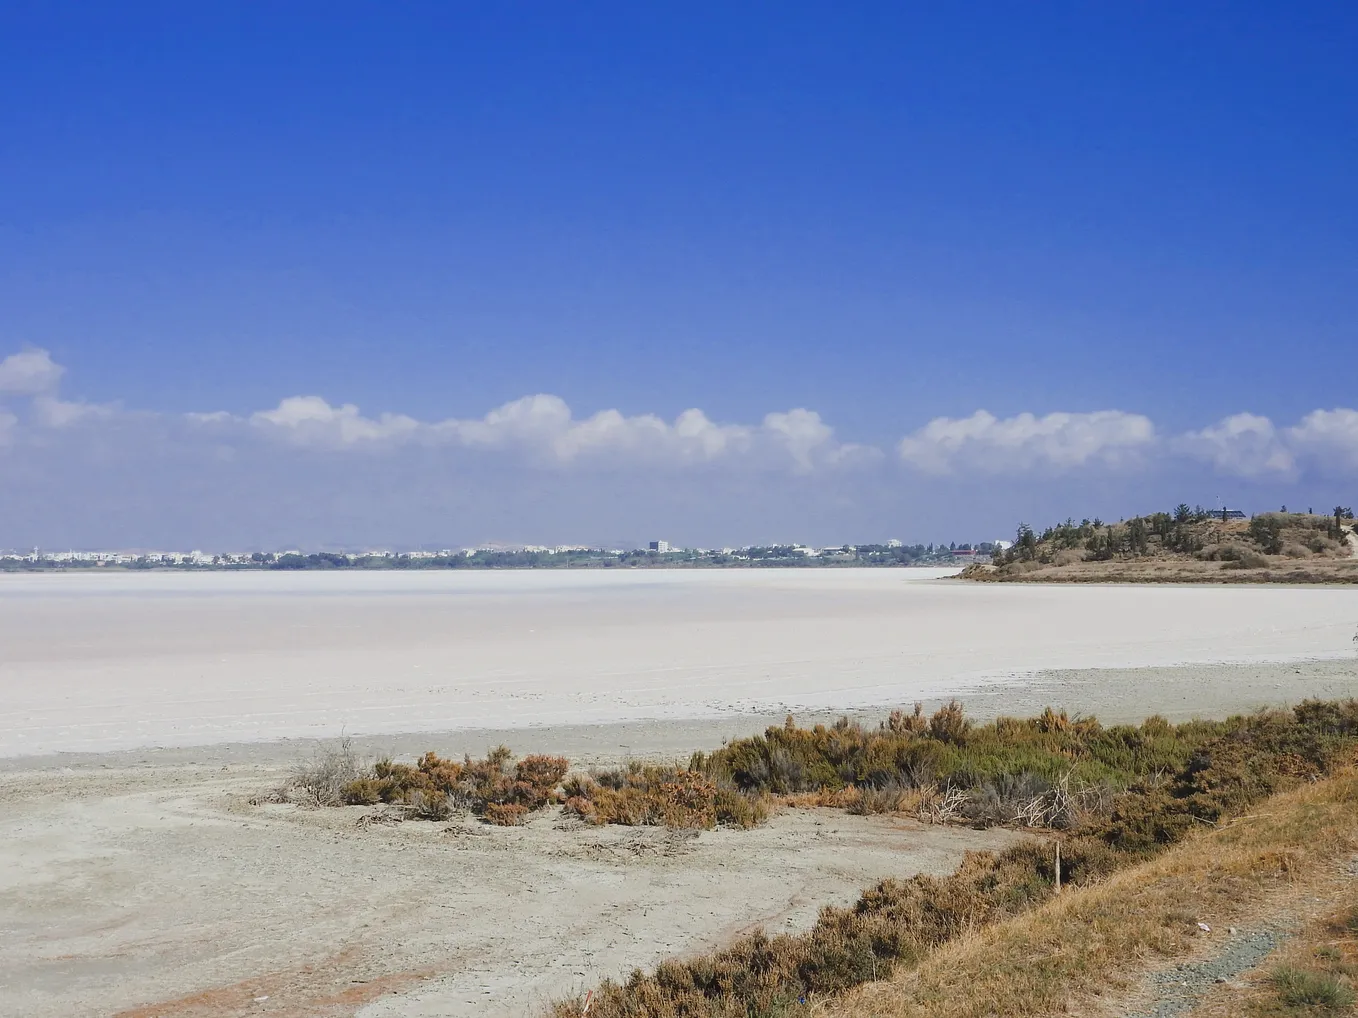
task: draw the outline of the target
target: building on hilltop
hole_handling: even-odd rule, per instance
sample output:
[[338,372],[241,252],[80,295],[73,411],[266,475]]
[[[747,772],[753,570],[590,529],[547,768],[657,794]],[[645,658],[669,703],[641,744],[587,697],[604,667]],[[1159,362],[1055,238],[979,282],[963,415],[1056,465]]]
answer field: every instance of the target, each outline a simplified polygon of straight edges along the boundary
[[649,543],[649,550],[661,554],[669,553],[673,550],[670,542],[663,540],[656,540]]

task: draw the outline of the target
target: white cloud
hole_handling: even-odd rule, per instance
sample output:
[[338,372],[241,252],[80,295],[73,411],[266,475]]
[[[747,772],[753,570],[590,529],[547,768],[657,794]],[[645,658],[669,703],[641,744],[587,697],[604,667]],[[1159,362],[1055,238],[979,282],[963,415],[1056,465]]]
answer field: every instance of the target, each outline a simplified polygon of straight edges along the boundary
[[1238,413],[1200,430],[1188,432],[1174,439],[1170,446],[1175,452],[1209,462],[1221,473],[1250,478],[1269,476],[1289,477],[1295,473],[1296,465],[1294,458],[1269,418],[1248,413]]
[[94,404],[77,401],[64,401],[52,395],[38,395],[33,398],[31,404],[33,422],[40,426],[48,428],[65,428],[91,418],[110,417],[117,412],[117,407],[109,404]]
[[[66,368],[55,363],[46,349],[30,348],[0,359],[0,394],[28,400],[30,422],[40,428],[65,428],[87,418],[108,416],[116,412],[115,406],[61,400],[56,393]],[[17,430],[18,423],[13,414],[5,412],[3,416],[9,421],[4,430]]]
[[1328,410],[1316,410],[1308,414],[1294,427],[1287,429],[1287,439],[1297,452],[1315,460],[1324,468],[1343,470],[1358,470],[1358,411],[1344,407]]
[[[770,413],[751,423],[715,421],[697,407],[669,419],[650,413],[632,414],[609,408],[580,418],[558,395],[537,394],[510,401],[478,417],[423,421],[396,412],[367,416],[354,404],[332,404],[319,395],[293,395],[271,408],[242,416],[224,412],[169,414],[126,411],[115,405],[62,400],[57,389],[65,371],[45,350],[33,348],[0,359],[0,444],[9,456],[26,445],[69,441],[71,450],[97,432],[107,455],[143,443],[171,443],[215,460],[272,445],[305,456],[310,450],[368,451],[398,463],[401,448],[417,449],[452,468],[478,459],[499,469],[598,470],[647,468],[677,470],[720,468],[733,474],[771,472],[800,475],[881,460],[881,449],[842,441],[819,414],[805,407]],[[1268,418],[1244,412],[1162,441],[1149,417],[1122,411],[1023,413],[1002,419],[982,409],[964,417],[938,417],[902,438],[896,450],[902,463],[929,475],[1079,475],[1083,470],[1146,466],[1151,454],[1210,463],[1218,472],[1259,481],[1296,481],[1304,470],[1325,474],[1358,471],[1358,410],[1337,408],[1313,411],[1291,428],[1276,427]]]
[[53,362],[48,351],[38,348],[31,348],[11,355],[0,361],[0,393],[23,395],[35,395],[55,390],[65,369]]
[[1135,461],[1157,440],[1154,425],[1146,416],[1114,410],[1079,413],[1054,412],[1041,417],[1026,412],[1003,420],[982,409],[965,418],[937,418],[901,440],[897,451],[904,462],[927,473],[944,474],[970,469],[989,474],[1010,474],[1034,470],[1062,472],[1092,465],[1109,466]]
[[[334,445],[342,447],[373,443],[409,435],[420,429],[420,424],[409,416],[384,414],[375,419],[363,417],[355,405],[332,406],[319,396],[296,396],[283,399],[274,410],[256,412],[250,418],[251,423],[300,444]],[[198,415],[199,420],[220,419],[215,415]]]
[[[394,447],[408,443],[517,454],[540,466],[561,467],[578,464],[607,465],[618,463],[678,467],[732,462],[787,469],[800,473],[880,456],[876,449],[837,441],[832,428],[813,411],[802,409],[768,414],[759,425],[715,423],[700,409],[685,410],[670,423],[655,414],[626,415],[615,409],[604,410],[577,420],[565,401],[551,394],[536,394],[506,403],[479,418],[421,422],[404,415],[388,414],[367,418],[352,404],[333,406],[319,396],[289,397],[272,410],[257,412],[247,422],[267,437],[281,438],[296,445],[341,448]],[[219,413],[190,415],[196,424],[220,424],[241,419]]]

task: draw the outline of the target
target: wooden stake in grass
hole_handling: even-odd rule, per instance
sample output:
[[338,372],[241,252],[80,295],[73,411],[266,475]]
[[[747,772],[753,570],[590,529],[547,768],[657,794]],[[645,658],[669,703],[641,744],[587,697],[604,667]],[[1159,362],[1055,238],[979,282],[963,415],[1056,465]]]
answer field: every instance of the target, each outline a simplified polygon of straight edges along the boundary
[[581,1018],[585,1018],[591,1006],[593,998],[593,992],[591,989],[587,994],[586,998],[581,1011]]
[[1055,895],[1061,894],[1061,866],[1060,839],[1055,840]]

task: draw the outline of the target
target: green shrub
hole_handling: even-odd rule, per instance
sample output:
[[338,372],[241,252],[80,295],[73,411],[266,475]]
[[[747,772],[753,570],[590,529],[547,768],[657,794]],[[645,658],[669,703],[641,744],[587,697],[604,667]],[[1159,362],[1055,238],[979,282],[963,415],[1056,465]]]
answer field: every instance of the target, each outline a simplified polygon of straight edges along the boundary
[[843,719],[831,727],[798,728],[793,719],[753,737],[734,741],[711,754],[695,753],[689,767],[746,792],[786,795],[847,789],[896,794],[913,789],[962,789],[975,800],[964,814],[979,822],[1012,822],[1039,797],[1050,797],[1060,788],[1068,806],[1101,802],[1138,781],[1182,768],[1198,746],[1221,730],[1220,725],[1194,723],[1176,727],[1154,717],[1140,727],[1120,726],[1104,729],[1095,719],[1078,719],[1050,709],[1034,719],[1001,718],[987,725],[972,725],[956,703],[950,703],[928,719],[918,705],[913,716],[897,710],[878,729],[867,729]]

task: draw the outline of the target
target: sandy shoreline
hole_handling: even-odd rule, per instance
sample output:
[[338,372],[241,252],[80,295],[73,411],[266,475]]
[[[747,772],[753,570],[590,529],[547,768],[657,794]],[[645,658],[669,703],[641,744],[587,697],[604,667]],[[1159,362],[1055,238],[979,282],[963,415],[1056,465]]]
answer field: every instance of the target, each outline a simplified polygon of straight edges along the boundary
[[[1000,687],[960,688],[924,701],[930,709],[956,694],[972,718],[986,720],[1002,715],[1026,717],[1051,706],[1074,715],[1095,716],[1106,724],[1137,723],[1153,713],[1178,721],[1293,705],[1307,698],[1345,698],[1358,695],[1358,655],[1336,659],[1116,669],[1080,669],[1045,671]],[[539,752],[566,755],[579,766],[611,765],[628,760],[685,760],[696,749],[708,749],[784,721],[785,712],[734,714],[717,719],[645,720],[599,724],[423,731],[351,737],[358,750],[372,756],[414,757],[432,748],[444,755],[481,754],[489,747],[506,743],[519,754]],[[142,747],[104,752],[67,752],[0,758],[0,774],[43,770],[197,766],[241,766],[284,769],[311,752],[321,739],[298,738],[259,742],[220,743],[201,746]],[[843,715],[871,725],[885,717],[886,707],[796,713],[800,723],[830,722]]]
[[[654,829],[582,828],[552,811],[520,829],[489,828],[469,821],[364,825],[365,809],[311,810],[249,802],[278,784],[314,742],[284,741],[0,760],[0,1013],[36,1018],[223,1018],[242,1014],[376,1018],[540,1014],[550,1000],[671,956],[715,946],[748,929],[807,929],[821,905],[852,902],[863,887],[884,876],[951,871],[966,849],[1000,845],[1015,834],[926,827],[894,817],[851,817],[837,811],[786,811],[758,830],[683,835]],[[966,698],[973,717],[1030,713],[1049,703],[1119,722],[1157,711],[1174,718],[1219,714],[1318,696],[1358,695],[1358,665],[1351,659],[1308,662],[1046,672],[1025,683],[982,691]],[[564,753],[583,765],[644,757],[677,758],[777,720],[766,715],[710,719],[372,736],[358,741],[364,752],[477,752],[506,740],[518,750]]]

